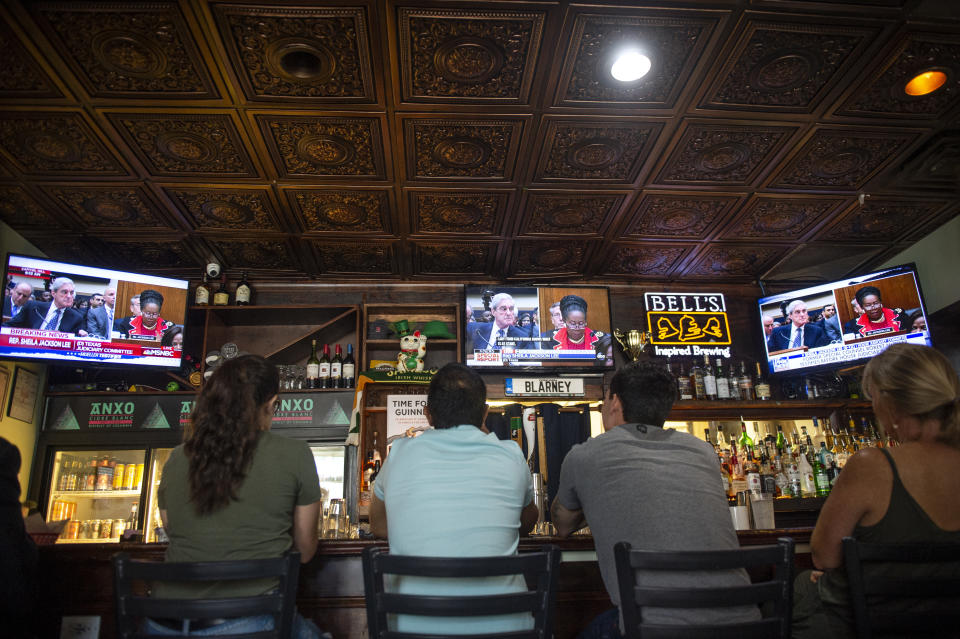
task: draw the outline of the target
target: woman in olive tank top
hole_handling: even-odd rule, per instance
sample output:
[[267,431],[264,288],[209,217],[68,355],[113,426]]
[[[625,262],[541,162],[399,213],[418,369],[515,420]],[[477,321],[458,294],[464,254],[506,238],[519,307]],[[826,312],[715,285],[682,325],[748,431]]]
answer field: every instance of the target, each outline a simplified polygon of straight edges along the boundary
[[852,613],[850,609],[846,573],[843,566],[842,537],[852,536],[869,543],[960,543],[960,456],[960,380],[945,356],[930,347],[897,343],[872,359],[864,370],[863,383],[881,428],[898,444],[889,448],[864,448],[849,459],[822,509],[811,539],[812,560],[818,570],[802,572],[795,581],[793,638],[852,636]]

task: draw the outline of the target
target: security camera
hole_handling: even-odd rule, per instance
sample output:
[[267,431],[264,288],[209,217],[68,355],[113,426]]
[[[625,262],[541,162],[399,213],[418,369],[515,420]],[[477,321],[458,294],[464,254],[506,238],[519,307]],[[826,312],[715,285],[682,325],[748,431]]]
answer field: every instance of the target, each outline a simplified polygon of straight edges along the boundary
[[215,261],[211,260],[206,265],[206,273],[210,278],[215,279],[219,277],[221,273],[221,265]]

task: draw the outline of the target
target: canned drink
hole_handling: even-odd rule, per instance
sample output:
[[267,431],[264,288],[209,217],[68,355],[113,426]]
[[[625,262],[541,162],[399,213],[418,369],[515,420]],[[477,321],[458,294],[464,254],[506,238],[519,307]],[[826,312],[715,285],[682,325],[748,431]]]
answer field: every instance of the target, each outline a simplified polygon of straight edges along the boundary
[[131,490],[135,488],[136,484],[135,482],[136,478],[137,465],[132,463],[126,466],[125,470],[123,486],[124,490]]
[[76,513],[76,509],[77,505],[76,502],[70,501],[71,502],[66,502],[67,506],[64,514],[64,518],[69,520],[73,520]]
[[101,520],[94,519],[89,521],[89,525],[87,538],[91,539],[95,539],[100,537]]
[[126,527],[126,521],[123,519],[115,519],[112,524],[111,537],[119,539],[122,535]]
[[65,530],[64,537],[70,540],[74,540],[78,539],[79,535],[80,526],[80,522],[76,520],[72,520],[68,522]]
[[104,520],[101,520],[101,523],[99,533],[99,538],[104,539],[108,539],[111,537],[112,529],[112,521],[108,519]]
[[144,463],[140,463],[136,465],[135,480],[133,488],[138,490],[141,488],[141,484],[144,472]]
[[115,490],[119,490],[123,488],[125,476],[125,469],[126,465],[122,463],[117,463],[115,467],[113,478],[112,489]]
[[77,539],[86,539],[90,538],[90,523],[89,519],[84,521],[80,522]]
[[60,500],[55,500],[53,504],[50,512],[49,521],[58,521],[62,518],[63,504]]

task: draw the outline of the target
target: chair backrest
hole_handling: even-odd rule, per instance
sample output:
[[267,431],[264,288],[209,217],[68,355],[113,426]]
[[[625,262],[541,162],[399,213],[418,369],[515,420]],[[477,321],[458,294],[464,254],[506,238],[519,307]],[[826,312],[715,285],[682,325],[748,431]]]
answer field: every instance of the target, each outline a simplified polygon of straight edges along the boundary
[[[174,621],[191,620],[197,621],[258,615],[274,615],[274,627],[272,631],[240,635],[244,637],[275,637],[284,639],[290,636],[295,606],[300,563],[300,552],[291,551],[278,558],[249,560],[172,563],[132,560],[127,553],[118,553],[113,556],[117,636],[123,639],[145,636],[139,631],[142,618],[162,619]],[[150,597],[145,587],[134,588],[134,582],[144,582],[148,585],[157,582],[202,582],[255,580],[279,578],[279,587],[270,593],[253,596],[211,599],[171,599]]]
[[[627,637],[650,639],[678,638],[683,639],[707,638],[711,639],[790,638],[792,610],[794,542],[789,538],[780,538],[776,545],[757,546],[723,551],[694,551],[668,552],[632,550],[630,544],[622,541],[614,546],[622,617]],[[771,580],[737,586],[666,588],[637,586],[636,571],[715,571],[773,566]],[[714,608],[760,604],[766,614],[762,619],[728,624],[688,625],[669,625],[645,623],[643,619],[644,606],[663,608]]]
[[[390,630],[387,625],[387,614],[405,614],[438,617],[486,616],[528,612],[534,617],[534,628],[528,631],[500,632],[484,635],[468,635],[473,638],[484,637],[540,639],[551,639],[555,596],[555,577],[561,554],[555,546],[546,545],[543,551],[510,556],[459,558],[439,558],[390,555],[386,548],[369,547],[364,550],[363,561],[369,638],[374,639],[400,639],[406,637],[438,637],[450,635],[414,635]],[[477,578],[523,574],[528,584],[528,590],[520,593],[468,596],[461,595],[433,596],[384,592],[384,574],[437,578]]]
[[960,544],[887,544],[863,543],[852,537],[844,537],[843,542],[844,560],[847,573],[857,637],[864,638],[887,635],[917,637],[925,636],[956,637],[960,626]]

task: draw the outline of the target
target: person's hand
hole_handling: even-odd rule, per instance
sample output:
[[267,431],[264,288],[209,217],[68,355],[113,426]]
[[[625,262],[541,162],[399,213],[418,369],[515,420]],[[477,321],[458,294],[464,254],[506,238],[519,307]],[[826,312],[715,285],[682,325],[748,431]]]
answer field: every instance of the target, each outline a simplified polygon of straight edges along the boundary
[[811,571],[810,579],[811,583],[817,583],[824,573],[824,571],[815,570]]

